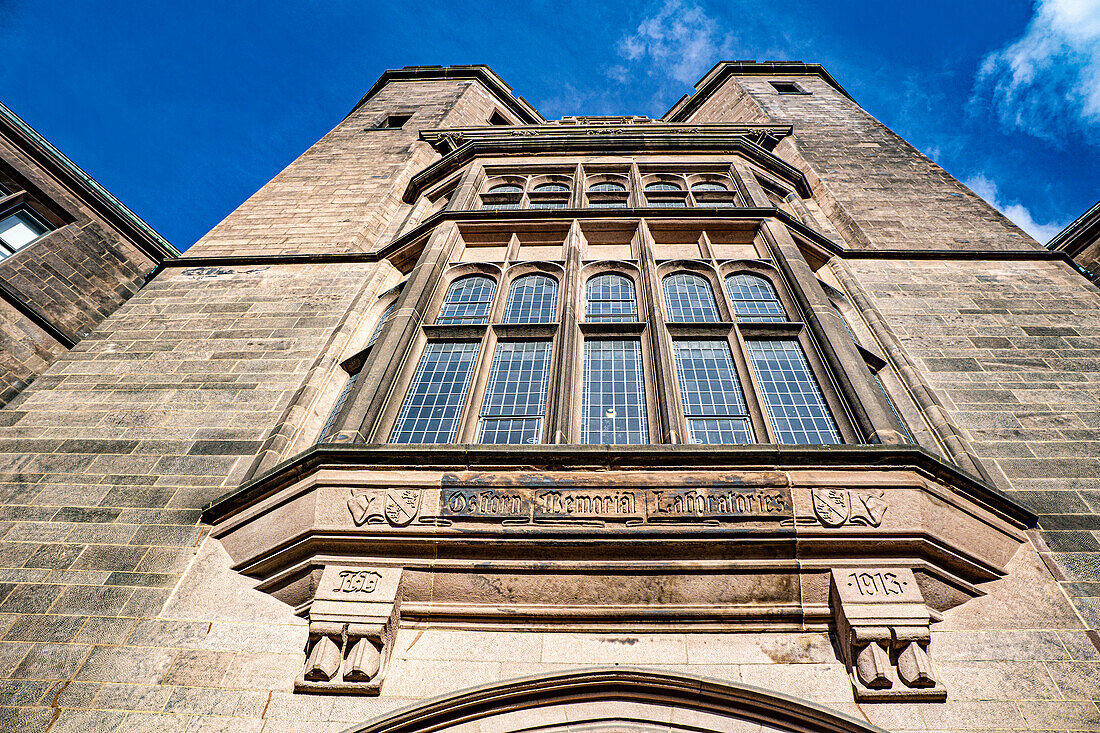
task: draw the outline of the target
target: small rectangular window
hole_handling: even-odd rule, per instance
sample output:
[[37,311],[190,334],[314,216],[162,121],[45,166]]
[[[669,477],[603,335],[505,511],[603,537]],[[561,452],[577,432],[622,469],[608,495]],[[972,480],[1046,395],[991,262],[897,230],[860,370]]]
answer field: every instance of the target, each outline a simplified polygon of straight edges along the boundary
[[20,208],[0,218],[0,257],[5,257],[26,246],[48,232],[51,228],[43,222],[26,208]]
[[542,428],[546,407],[552,344],[548,341],[524,341],[520,342],[502,342],[497,345],[482,408],[478,434],[478,443],[501,444],[533,444],[541,442]]
[[794,340],[754,340],[746,343],[750,359],[776,440],[781,444],[799,444],[803,445],[840,444],[842,440],[823,396],[800,345]]
[[755,441],[740,381],[735,368],[729,345],[724,341],[694,341],[682,340],[675,342],[675,357],[681,396],[690,442],[697,444],[749,444]]
[[807,94],[810,93],[801,88],[798,84],[791,82],[779,82],[773,81],[769,84],[780,94]]
[[450,443],[455,440],[458,424],[465,402],[479,348],[479,342],[429,342],[424,351],[391,437],[390,443]]
[[506,126],[514,124],[497,110],[494,110],[488,121],[490,125],[497,126]]
[[647,414],[640,342],[636,340],[593,340],[585,342],[583,370],[582,418],[582,442],[588,444],[645,444],[649,442]]
[[407,114],[403,115],[392,115],[388,116],[380,127],[386,129],[400,129],[411,119],[411,115]]

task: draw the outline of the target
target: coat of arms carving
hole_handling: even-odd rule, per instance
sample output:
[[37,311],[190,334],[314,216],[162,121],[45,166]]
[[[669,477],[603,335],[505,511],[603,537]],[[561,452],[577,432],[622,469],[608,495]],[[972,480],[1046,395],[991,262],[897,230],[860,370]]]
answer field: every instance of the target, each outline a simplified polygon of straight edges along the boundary
[[393,526],[406,526],[415,519],[419,511],[421,500],[421,493],[418,489],[402,488],[393,488],[383,491],[354,491],[346,504],[356,527],[364,524],[386,522]]
[[879,527],[888,505],[883,498],[884,492],[879,490],[813,489],[811,495],[814,512],[818,520],[824,525],[830,527],[838,527],[846,524]]

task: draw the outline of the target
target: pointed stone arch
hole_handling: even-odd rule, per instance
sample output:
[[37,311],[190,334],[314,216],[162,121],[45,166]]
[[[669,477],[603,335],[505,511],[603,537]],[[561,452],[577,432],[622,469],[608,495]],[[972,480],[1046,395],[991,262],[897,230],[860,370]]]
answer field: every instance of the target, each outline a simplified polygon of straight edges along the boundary
[[643,733],[650,731],[738,731],[741,724],[762,725],[764,731],[799,733],[885,733],[882,729],[804,700],[747,685],[695,676],[616,666],[513,679],[444,695],[385,715],[349,729],[347,733],[397,733],[492,730],[556,733],[588,731]]

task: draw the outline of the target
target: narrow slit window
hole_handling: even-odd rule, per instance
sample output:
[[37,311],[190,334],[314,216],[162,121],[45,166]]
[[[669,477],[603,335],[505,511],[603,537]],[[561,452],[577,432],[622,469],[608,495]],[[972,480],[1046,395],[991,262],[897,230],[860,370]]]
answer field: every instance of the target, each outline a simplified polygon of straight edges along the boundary
[[372,347],[377,341],[384,327],[395,310],[396,305],[396,301],[387,306],[380,316],[366,345],[366,349]]
[[588,444],[644,444],[649,442],[645,393],[640,341],[635,340],[594,340],[585,342],[583,372],[582,415],[582,442]]
[[772,284],[764,278],[748,274],[729,275],[725,281],[726,289],[730,299],[735,319],[740,322],[783,322],[788,320],[787,315]]
[[905,436],[910,444],[916,442],[908,428],[905,421],[897,409],[895,404],[891,398],[879,376],[877,373],[872,372],[873,379],[884,397],[888,406],[900,425]]
[[478,442],[493,444],[533,444],[541,442],[542,430],[546,407],[551,355],[551,343],[547,341],[498,342],[492,366],[479,421]]
[[359,377],[359,372],[355,372],[349,376],[319,435],[317,442],[321,443],[331,436],[334,431],[336,419],[342,409]]
[[638,320],[638,315],[634,284],[630,279],[624,276],[611,273],[606,273],[589,278],[586,287],[586,320],[590,322],[632,322]]
[[450,286],[435,323],[447,325],[451,324],[474,325],[483,324],[487,322],[496,287],[495,281],[490,278],[482,276],[468,276],[454,281]]
[[748,354],[762,395],[765,408],[777,442],[783,444],[807,444],[814,445],[842,443],[838,430],[801,347],[797,342],[788,340],[754,340],[747,343]]
[[690,443],[699,444],[750,444],[755,440],[740,380],[737,374],[728,342],[722,341],[682,341],[675,341],[675,355],[680,391]]
[[664,278],[663,283],[667,318],[669,322],[680,322],[695,323],[720,321],[716,303],[710,284],[705,278],[688,273],[677,273]]
[[511,287],[503,322],[519,324],[551,323],[556,322],[558,286],[556,280],[548,276],[535,274],[516,278]]
[[479,342],[429,342],[424,351],[393,431],[390,443],[420,443],[427,444],[452,443],[455,438],[459,421],[465,402],[479,348]]

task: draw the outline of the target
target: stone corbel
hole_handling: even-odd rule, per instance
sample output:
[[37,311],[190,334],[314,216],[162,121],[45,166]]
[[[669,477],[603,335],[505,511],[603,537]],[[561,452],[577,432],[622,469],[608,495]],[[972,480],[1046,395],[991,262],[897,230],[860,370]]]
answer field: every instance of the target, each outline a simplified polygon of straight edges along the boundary
[[295,683],[294,691],[371,695],[379,694],[387,671],[400,619],[400,599],[399,592],[402,570],[398,568],[368,568],[349,566],[327,565],[323,571],[309,613],[310,624],[305,663]]
[[831,601],[843,660],[848,668],[857,701],[941,701],[946,699],[946,690],[936,675],[929,652],[931,616],[911,570],[903,568],[860,568],[832,568]]

